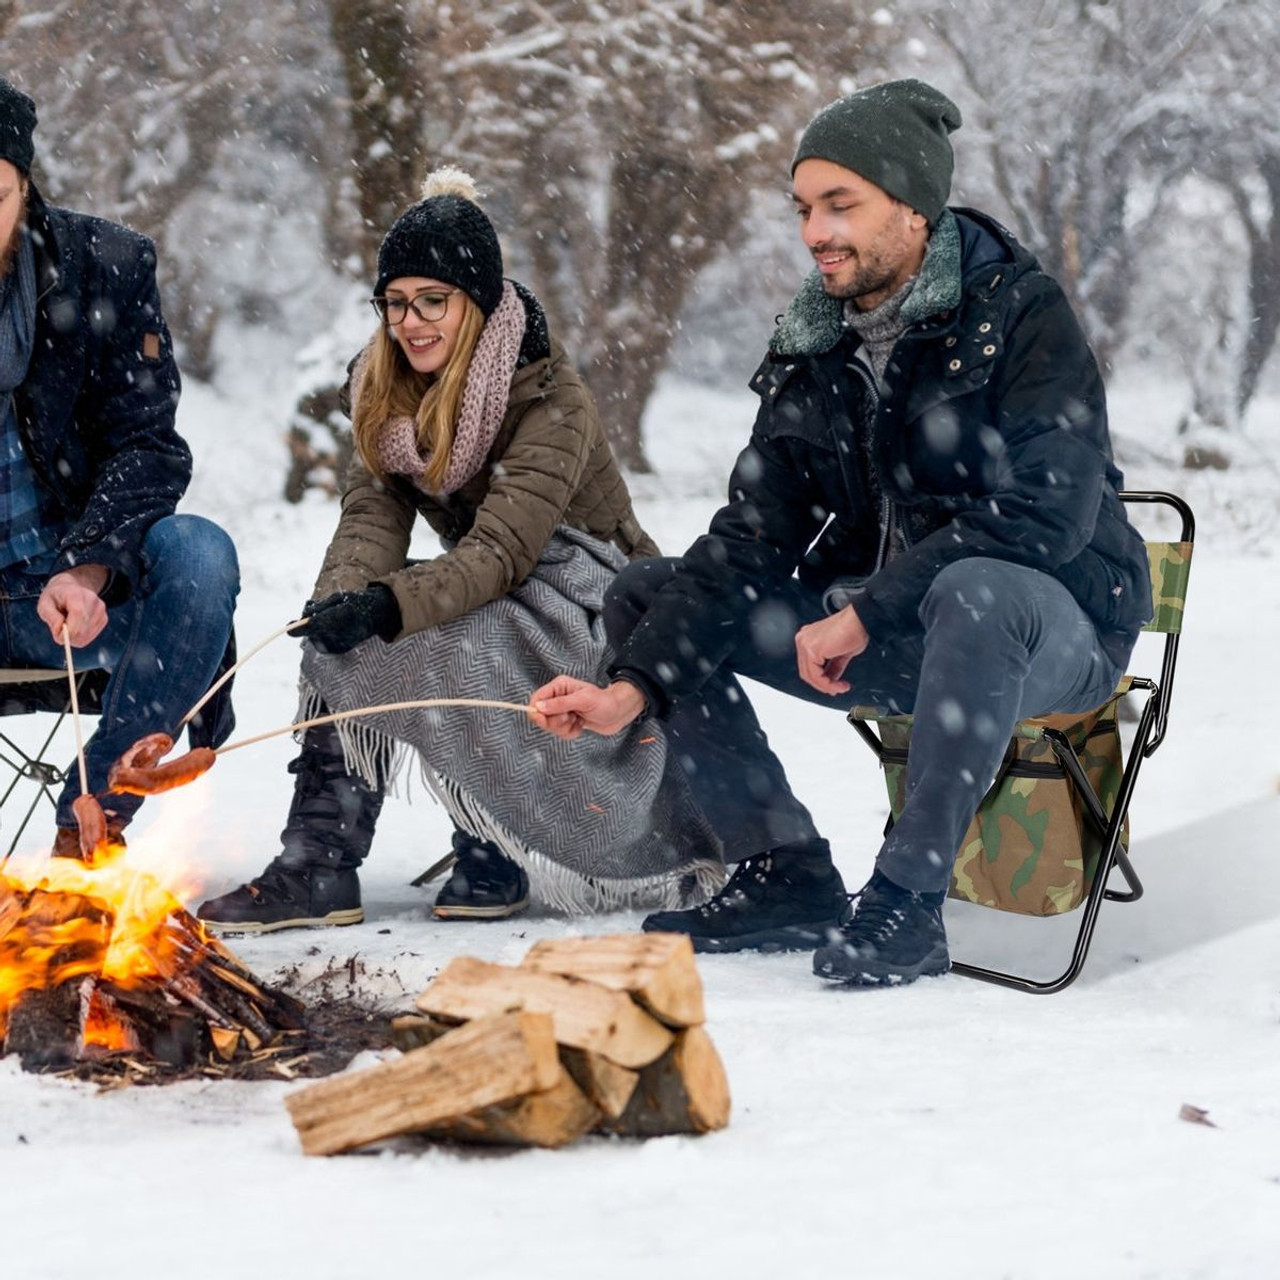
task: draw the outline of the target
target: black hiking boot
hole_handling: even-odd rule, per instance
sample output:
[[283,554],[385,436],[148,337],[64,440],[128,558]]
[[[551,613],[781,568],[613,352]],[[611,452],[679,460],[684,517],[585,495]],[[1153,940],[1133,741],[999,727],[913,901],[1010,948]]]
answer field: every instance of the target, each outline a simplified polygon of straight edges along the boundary
[[207,925],[225,932],[265,933],[288,928],[349,925],[364,922],[358,876],[354,869],[346,870],[316,866],[292,868],[278,857],[254,880],[220,897],[205,902],[197,909],[198,918]]
[[196,915],[211,926],[243,932],[266,932],[292,927],[359,924],[363,919],[357,870],[370,848],[383,796],[347,771],[336,729],[331,724],[307,731],[301,753],[288,767],[296,780],[289,816],[281,836],[283,849],[258,878],[221,897],[202,903]]
[[788,844],[740,862],[723,890],[703,905],[689,910],[657,912],[642,921],[643,931],[687,933],[696,951],[707,953],[752,950],[770,952],[809,949],[819,944],[847,913],[847,898],[840,874],[832,865],[828,843],[821,839]]
[[923,894],[903,889],[877,871],[856,898],[856,908],[850,921],[833,932],[827,945],[820,947],[813,958],[815,975],[851,986],[901,985],[925,976],[942,975],[951,968],[942,916],[942,894]]
[[529,902],[529,880],[523,868],[502,853],[493,843],[480,841],[465,832],[454,830],[453,841],[455,860],[450,878],[438,893],[432,912],[435,919],[448,920],[498,919],[514,916],[525,909]]

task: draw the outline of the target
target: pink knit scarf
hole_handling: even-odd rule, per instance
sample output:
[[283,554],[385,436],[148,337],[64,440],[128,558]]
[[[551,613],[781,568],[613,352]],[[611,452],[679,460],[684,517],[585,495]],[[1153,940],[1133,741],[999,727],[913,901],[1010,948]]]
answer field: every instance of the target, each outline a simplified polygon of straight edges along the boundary
[[[509,393],[526,327],[526,310],[511,282],[505,281],[500,303],[487,319],[471,359],[449,460],[439,493],[455,493],[480,470],[500,429],[507,410]],[[431,454],[418,448],[416,419],[406,415],[387,419],[378,438],[378,455],[386,472],[405,476],[425,492],[430,492],[423,479]],[[351,375],[351,402],[358,403],[360,384],[368,364],[368,348],[359,357]]]

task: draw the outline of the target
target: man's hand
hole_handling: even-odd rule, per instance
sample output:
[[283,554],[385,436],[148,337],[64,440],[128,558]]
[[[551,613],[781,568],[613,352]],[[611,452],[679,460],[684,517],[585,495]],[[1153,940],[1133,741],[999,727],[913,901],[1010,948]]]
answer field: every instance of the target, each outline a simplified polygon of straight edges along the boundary
[[530,716],[535,725],[565,740],[577,739],[585,729],[602,736],[611,736],[619,732],[640,716],[646,706],[644,697],[636,686],[626,681],[616,681],[605,689],[572,677],[561,675],[536,691],[529,700],[534,709]]
[[870,637],[851,604],[836,613],[800,628],[795,638],[799,676],[808,684],[819,691],[833,696],[848,691],[851,686],[841,678],[849,662],[867,648]]
[[55,642],[62,646],[64,626],[69,633],[71,645],[79,649],[89,644],[104,630],[108,620],[107,608],[98,594],[109,578],[109,570],[103,565],[82,564],[56,574],[48,580],[37,602],[37,614],[48,626]]

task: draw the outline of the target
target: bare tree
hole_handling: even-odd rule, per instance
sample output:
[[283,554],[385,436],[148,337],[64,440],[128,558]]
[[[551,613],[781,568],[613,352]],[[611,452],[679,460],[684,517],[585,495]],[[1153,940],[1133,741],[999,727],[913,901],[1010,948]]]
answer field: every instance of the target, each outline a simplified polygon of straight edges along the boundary
[[945,44],[959,69],[970,140],[977,134],[988,160],[994,186],[1017,231],[1066,288],[1105,370],[1109,369],[1128,331],[1130,300],[1142,256],[1170,214],[1169,195],[1195,162],[1195,149],[1187,145],[1194,102],[1190,89],[1195,58],[1211,38],[1211,27],[1225,0],[973,0],[962,9],[925,0],[911,6]]
[[550,0],[538,6],[492,5],[484,9],[482,41],[475,30],[445,65],[471,109],[456,140],[500,179],[536,284],[584,368],[617,453],[631,468],[647,469],[640,430],[642,413],[669,353],[679,315],[698,275],[716,253],[740,234],[754,189],[783,181],[797,130],[820,103],[836,95],[843,77],[871,64],[877,46],[868,3],[804,0],[784,6],[763,0],[615,0],[611,3]]
[[10,0],[15,16],[6,39],[6,51],[37,99],[41,116],[38,158],[52,198],[126,222],[156,239],[162,245],[161,269],[170,321],[190,372],[206,376],[212,371],[211,340],[222,311],[241,302],[225,288],[226,265],[211,217],[199,229],[200,237],[214,242],[214,253],[192,253],[190,244],[172,242],[169,234],[193,205],[208,204],[220,193],[270,219],[288,197],[262,180],[247,193],[234,191],[244,154],[265,146],[324,165],[335,128],[323,75],[328,43],[314,39],[319,0],[293,0],[284,8],[240,0],[163,7],[143,0],[119,0],[107,6],[91,0]]

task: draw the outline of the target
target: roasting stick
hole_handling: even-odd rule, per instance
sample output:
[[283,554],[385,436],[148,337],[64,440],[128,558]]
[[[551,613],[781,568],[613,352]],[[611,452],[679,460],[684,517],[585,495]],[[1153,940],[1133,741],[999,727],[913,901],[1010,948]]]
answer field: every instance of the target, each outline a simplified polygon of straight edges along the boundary
[[71,708],[77,746],[77,753],[81,791],[82,795],[89,795],[89,790],[81,721],[79,712],[78,693],[69,632],[69,628],[64,624],[62,632],[69,684]]
[[254,656],[274,640],[282,635],[307,625],[309,618],[301,618],[290,622],[267,637],[242,657],[219,678],[195,704],[182,719],[175,733],[175,738],[223,685],[233,677],[236,672]]
[[461,698],[440,698],[397,702],[377,705],[335,713],[283,726],[218,748],[215,754],[219,756],[234,750],[285,734],[365,715],[402,710],[426,708],[462,706],[506,710],[527,714],[534,709],[528,704],[519,704],[503,701]]

